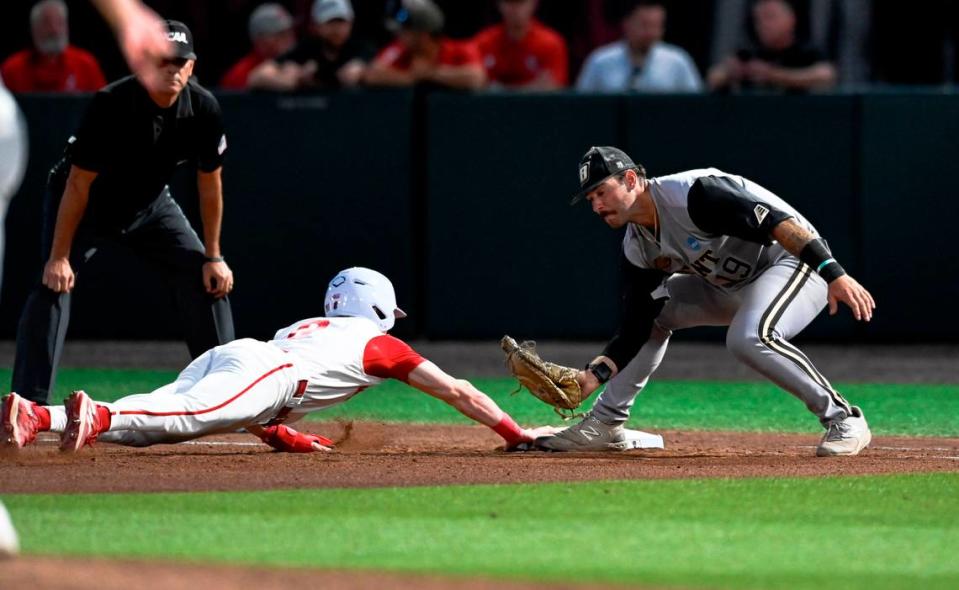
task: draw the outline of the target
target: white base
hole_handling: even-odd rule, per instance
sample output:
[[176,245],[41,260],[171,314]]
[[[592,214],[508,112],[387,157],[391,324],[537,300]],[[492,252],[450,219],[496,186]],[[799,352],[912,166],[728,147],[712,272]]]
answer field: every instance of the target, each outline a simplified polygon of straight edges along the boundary
[[656,448],[660,449],[664,449],[664,441],[662,436],[637,430],[625,429],[626,439],[623,447],[627,450],[632,449],[652,449]]

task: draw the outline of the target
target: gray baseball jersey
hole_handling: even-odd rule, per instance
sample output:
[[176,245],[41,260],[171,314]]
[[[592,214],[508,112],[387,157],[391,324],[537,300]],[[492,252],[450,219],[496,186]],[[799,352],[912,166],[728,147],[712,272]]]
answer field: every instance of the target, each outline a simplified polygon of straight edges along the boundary
[[650,179],[650,192],[659,217],[657,235],[641,225],[629,224],[624,240],[623,247],[627,260],[639,268],[655,269],[668,273],[696,274],[715,286],[727,289],[737,289],[751,281],[787,253],[769,238],[772,228],[785,219],[792,218],[818,236],[815,228],[787,203],[770,191],[747,179],[712,168],[684,172]]
[[726,344],[734,356],[804,402],[824,423],[851,415],[852,408],[800,350],[789,342],[827,305],[827,286],[824,280],[770,238],[774,226],[790,218],[817,235],[816,229],[786,202],[757,184],[739,176],[709,168],[650,179],[650,191],[658,216],[656,231],[630,223],[624,239],[624,307],[620,330],[603,351],[621,369],[597,400],[592,411],[599,419],[612,423],[626,421],[635,398],[661,361],[673,330],[704,325],[728,325]]

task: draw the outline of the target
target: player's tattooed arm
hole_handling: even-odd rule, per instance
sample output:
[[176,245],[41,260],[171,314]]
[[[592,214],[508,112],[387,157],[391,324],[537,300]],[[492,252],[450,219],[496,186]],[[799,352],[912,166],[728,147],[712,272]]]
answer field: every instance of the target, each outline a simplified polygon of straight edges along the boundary
[[808,230],[802,227],[793,219],[787,219],[774,227],[771,235],[789,252],[814,269],[828,284],[828,302],[830,315],[836,315],[840,301],[849,306],[856,320],[870,321],[876,305],[872,295],[854,279],[845,273],[845,271],[833,257],[824,240],[819,239]]
[[805,228],[798,224],[794,218],[790,218],[783,221],[774,227],[771,235],[786,251],[795,256],[799,257],[804,247],[812,240],[816,238],[814,234]]

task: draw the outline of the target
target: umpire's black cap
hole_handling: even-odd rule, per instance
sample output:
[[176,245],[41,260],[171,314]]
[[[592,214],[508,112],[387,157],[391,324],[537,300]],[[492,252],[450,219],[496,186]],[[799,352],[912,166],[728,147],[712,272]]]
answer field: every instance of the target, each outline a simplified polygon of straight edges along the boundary
[[173,56],[186,59],[196,60],[197,56],[194,50],[193,35],[189,28],[183,22],[172,20],[166,20],[165,24],[167,28],[167,38],[173,47]]
[[583,197],[610,177],[629,169],[640,171],[641,170],[626,153],[619,149],[611,146],[594,146],[582,157],[579,167],[579,177],[581,190],[574,194],[570,202],[571,205],[578,203]]

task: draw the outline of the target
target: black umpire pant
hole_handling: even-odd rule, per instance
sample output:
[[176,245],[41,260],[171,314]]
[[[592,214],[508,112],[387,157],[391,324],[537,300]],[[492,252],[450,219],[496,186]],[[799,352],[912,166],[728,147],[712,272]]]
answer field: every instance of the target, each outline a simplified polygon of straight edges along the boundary
[[[130,250],[164,278],[164,282],[173,288],[175,304],[183,320],[186,342],[193,359],[212,347],[234,340],[234,332],[231,308],[228,298],[215,299],[206,292],[202,280],[202,267],[205,261],[205,251],[202,243],[166,186],[157,200],[124,229],[104,230],[85,218],[78,229],[71,250],[70,263],[78,278],[81,267],[92,258],[99,248],[106,246],[120,246]],[[36,403],[47,403],[53,387],[69,321],[71,297],[69,293],[55,293],[40,282],[29,295],[19,322],[16,353],[11,390]],[[43,261],[49,258],[59,203],[63,189],[63,180],[52,174],[45,201],[43,236]]]

